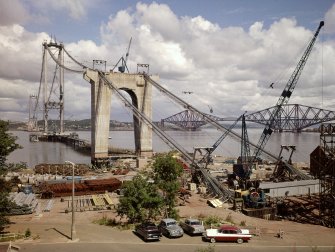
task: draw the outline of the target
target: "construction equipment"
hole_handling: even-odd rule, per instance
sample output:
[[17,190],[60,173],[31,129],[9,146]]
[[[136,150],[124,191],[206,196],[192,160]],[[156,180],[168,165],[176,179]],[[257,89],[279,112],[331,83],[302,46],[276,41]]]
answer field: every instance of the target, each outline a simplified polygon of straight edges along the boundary
[[285,150],[290,152],[289,158],[287,162],[288,164],[292,165],[292,158],[293,154],[296,149],[296,146],[290,145],[281,145],[281,149],[278,157],[278,161],[277,162],[272,176],[274,181],[285,180],[285,178],[292,179],[291,176],[292,174],[288,172],[288,169],[285,169],[286,166],[282,159],[283,159],[282,153],[284,149]]
[[[312,39],[309,43],[299,62],[290,78],[287,83],[281,95],[278,100],[275,108],[270,116],[268,123],[264,129],[256,148],[253,157],[254,161],[260,156],[273,131],[272,129],[276,118],[278,116],[282,106],[288,102],[292,94],[301,74],[310,54],[317,37],[321,29],[324,25],[324,21],[321,21],[316,32],[315,33]],[[247,171],[244,178],[250,178],[251,172],[251,166],[249,166]]]
[[243,113],[242,118],[242,126],[241,145],[241,154],[237,161],[237,164],[234,164],[233,167],[234,174],[242,178],[248,168],[253,159],[250,155],[250,149],[248,136],[246,124],[245,120],[245,116]]
[[245,116],[243,113],[242,118],[242,130],[241,147],[241,163],[249,163],[250,161],[250,150],[249,141],[246,124],[245,120]]
[[244,115],[242,115],[230,126],[228,130],[223,133],[218,140],[214,143],[212,147],[200,148],[195,148],[193,158],[192,165],[195,165],[195,156],[196,152],[202,149],[206,150],[206,152],[200,161],[196,162],[199,164],[205,163],[204,168],[207,168],[208,164],[212,161],[211,155],[217,148],[229,133],[236,125]]
[[113,69],[112,67],[112,71],[114,71],[115,67],[121,62],[121,66],[118,67],[119,72],[124,73],[127,68],[127,72],[129,73],[129,70],[127,66],[127,62],[129,54],[129,52],[132,40],[132,38],[131,36],[129,43],[125,57],[124,59],[123,55],[119,60],[114,67]]

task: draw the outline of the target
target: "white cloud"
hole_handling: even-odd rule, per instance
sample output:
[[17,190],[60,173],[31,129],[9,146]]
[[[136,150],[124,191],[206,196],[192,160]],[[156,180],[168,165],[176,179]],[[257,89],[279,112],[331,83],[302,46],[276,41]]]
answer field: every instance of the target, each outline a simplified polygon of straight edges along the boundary
[[154,36],[157,32],[165,40],[169,41],[170,40],[174,40],[179,38],[181,34],[180,27],[180,23],[178,18],[171,10],[167,5],[163,4],[158,4],[154,2],[149,5],[142,3],[138,3],[136,6],[136,17],[138,23],[146,24],[146,25],[150,26],[150,29]]
[[334,3],[330,10],[329,9],[325,15],[325,32],[330,33],[335,33],[335,3]]
[[[275,105],[283,89],[315,31],[297,25],[297,20],[284,18],[266,27],[261,21],[253,23],[247,30],[240,27],[222,27],[200,16],[194,17],[178,17],[167,5],[155,3],[150,4],[138,3],[135,8],[122,10],[113,15],[100,27],[101,41],[99,45],[90,40],[79,40],[65,45],[70,54],[83,63],[92,66],[92,59],[107,59],[107,69],[111,68],[121,56],[125,56],[130,37],[132,37],[128,66],[133,73],[136,68],[136,63],[150,63],[150,72],[160,75],[160,83],[177,95],[207,113],[209,106],[213,107],[214,112],[222,116],[237,116],[246,111],[250,112],[260,110]],[[8,98],[20,101],[13,105],[14,111],[5,116],[20,116],[24,119],[24,104],[27,100],[21,87],[38,88],[42,61],[42,41],[49,39],[46,33],[32,33],[19,25],[0,26],[0,57],[7,60],[0,61],[0,84],[11,87],[7,92],[1,91],[0,98]],[[290,101],[318,107],[322,96],[329,109],[335,110],[335,105],[331,100],[334,95],[333,91],[335,46],[334,40],[328,39],[322,43],[317,41]],[[65,72],[65,114],[72,115],[77,119],[90,118],[90,85],[82,79],[82,75]],[[156,91],[153,100],[155,120],[161,119],[184,109],[176,107]],[[65,0],[58,3],[51,3],[51,8],[68,8],[70,14],[72,6],[65,6]],[[73,17],[83,17],[86,13],[80,9]],[[116,103],[112,107],[115,113],[122,104]],[[183,95],[182,91],[193,91],[191,95]],[[271,82],[275,82],[274,89],[268,88]],[[80,1],[74,3],[84,5],[89,3]],[[40,8],[43,8],[44,3],[40,3]],[[324,93],[320,92],[323,86]],[[19,115],[16,111],[22,111]],[[111,118],[121,120],[123,118]]]
[[39,75],[37,74],[41,68],[41,54],[43,41],[50,37],[44,33],[31,33],[27,31],[21,26],[16,24],[17,25],[4,26],[0,26],[0,58],[4,60],[0,60],[0,75],[2,78],[15,79],[23,79],[31,81],[39,81]]

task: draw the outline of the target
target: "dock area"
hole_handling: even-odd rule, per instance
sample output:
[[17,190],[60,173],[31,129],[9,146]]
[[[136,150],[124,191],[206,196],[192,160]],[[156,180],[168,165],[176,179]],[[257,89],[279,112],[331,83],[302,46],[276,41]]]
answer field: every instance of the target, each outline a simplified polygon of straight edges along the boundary
[[79,139],[79,135],[76,133],[64,134],[54,133],[56,134],[51,134],[33,133],[35,134],[30,134],[29,139],[32,142],[61,142],[71,146],[76,150],[83,152],[85,152],[90,153],[91,149],[91,144],[87,140]]
[[[75,150],[79,152],[85,153],[89,155],[91,154],[91,144],[88,140],[80,139],[78,133],[72,132],[74,133],[67,134],[51,133],[53,134],[38,133],[34,133],[29,135],[29,140],[32,142],[60,142],[70,146]],[[109,146],[108,149],[109,156],[103,159],[106,160],[111,160],[123,158],[131,158],[135,159],[137,157],[132,150],[125,149],[121,148],[117,148]]]

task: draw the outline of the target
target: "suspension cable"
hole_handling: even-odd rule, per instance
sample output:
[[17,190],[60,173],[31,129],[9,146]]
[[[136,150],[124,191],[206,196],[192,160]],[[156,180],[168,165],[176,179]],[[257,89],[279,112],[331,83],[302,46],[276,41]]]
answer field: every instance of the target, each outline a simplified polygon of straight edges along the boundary
[[42,59],[42,65],[41,69],[42,69],[40,77],[40,83],[38,91],[37,99],[35,104],[33,118],[37,118],[36,111],[37,113],[37,107],[39,103],[39,99],[42,85],[43,72],[45,71],[44,67],[45,53],[46,53],[44,49],[43,51]]
[[[174,100],[182,106],[187,109],[197,114],[201,117],[208,123],[209,123],[215,127],[216,129],[224,132],[228,131],[230,134],[230,136],[232,136],[240,140],[242,139],[241,135],[227,128],[216,121],[209,116],[203,113],[194,107],[184,101],[166,89],[155,81],[150,78],[151,77],[146,74],[144,74],[145,79],[155,86],[156,88],[169,97]],[[277,157],[273,154],[265,150],[263,150],[264,154],[265,154],[272,159],[277,160],[278,160],[278,157]],[[257,145],[249,141],[249,144],[255,148],[257,148]]]
[[73,72],[80,73],[84,73],[85,71],[85,69],[79,70],[72,69],[67,67],[60,62],[59,61],[52,53],[49,47],[45,44],[44,45],[44,46],[47,50],[54,61],[61,67],[66,70]]
[[[193,159],[184,148],[180,145],[172,138],[163,131],[156,125],[144,114],[135,107],[120,91],[120,90],[115,87],[106,77],[101,71],[98,71],[99,77],[108,85],[111,90],[115,91],[118,96],[122,100],[138,119],[146,123],[165,143],[173,149],[173,147],[183,154],[183,155],[190,163]],[[197,164],[195,164],[197,171],[200,171],[204,178],[207,185],[217,194],[226,199],[229,199],[233,196],[229,189],[223,187],[219,185],[218,181],[214,178],[204,169]]]
[[65,48],[63,45],[63,49],[70,59],[71,59],[76,63],[82,67],[84,68],[91,69],[85,65],[84,65],[71,56]]

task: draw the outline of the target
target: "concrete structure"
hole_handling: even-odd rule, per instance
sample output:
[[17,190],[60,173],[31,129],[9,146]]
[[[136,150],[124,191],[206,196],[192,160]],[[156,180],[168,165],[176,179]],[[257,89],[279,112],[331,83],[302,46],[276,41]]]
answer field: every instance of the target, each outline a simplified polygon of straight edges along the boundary
[[[92,124],[91,139],[91,159],[94,164],[108,158],[108,143],[110,119],[112,91],[99,76],[97,71],[91,70],[86,70],[84,74],[84,79],[91,83],[91,120]],[[148,118],[152,120],[152,86],[148,84],[144,78],[143,74],[133,74],[109,72],[110,73],[105,73],[106,78],[118,89],[126,91],[131,98],[132,104]],[[144,157],[152,157],[152,129],[147,125],[134,116],[134,125],[135,147],[136,155]],[[152,79],[158,79],[158,76],[151,76]]]

